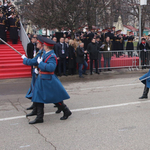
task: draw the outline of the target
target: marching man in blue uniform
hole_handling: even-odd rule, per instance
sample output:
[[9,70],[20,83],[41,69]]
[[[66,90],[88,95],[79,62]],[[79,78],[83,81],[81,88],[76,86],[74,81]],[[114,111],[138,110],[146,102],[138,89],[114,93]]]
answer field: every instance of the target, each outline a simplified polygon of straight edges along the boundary
[[148,98],[148,94],[150,86],[150,69],[149,72],[143,75],[139,80],[141,80],[141,82],[145,85],[144,89],[143,94],[139,99],[147,99]]
[[55,70],[57,65],[57,58],[54,52],[53,47],[56,43],[53,41],[49,39],[45,38],[43,38],[45,52],[43,54],[41,58],[40,55],[40,51],[37,56],[31,60],[26,58],[24,54],[22,57],[24,60],[23,59],[23,63],[27,65],[31,65],[38,66],[39,70],[40,68],[39,74],[36,80],[34,87],[32,101],[33,102],[35,103],[36,113],[37,111],[37,117],[32,121],[28,124],[43,123],[44,111],[44,104],[53,103],[60,109],[64,112],[63,117],[60,118],[60,120],[65,120],[72,114],[68,107],[65,105],[63,101],[70,98],[70,97],[61,83],[54,73]]
[[[31,85],[26,95],[26,98],[31,99],[32,99],[33,91],[36,79],[39,73],[38,68],[37,66],[33,66],[32,74],[32,78]],[[39,50],[40,51],[35,54],[34,53],[34,57],[36,57],[36,59],[40,56],[42,56],[44,50],[43,47],[43,41],[41,36],[38,36],[37,47]],[[35,104],[34,103],[28,108],[26,109],[29,110],[33,109],[33,111],[29,114],[25,115],[28,116],[26,117],[36,115],[36,108],[34,106]],[[24,59],[24,64],[29,65],[30,65],[30,64],[32,60],[31,58],[30,61],[25,61]],[[35,61],[34,59],[33,61]]]

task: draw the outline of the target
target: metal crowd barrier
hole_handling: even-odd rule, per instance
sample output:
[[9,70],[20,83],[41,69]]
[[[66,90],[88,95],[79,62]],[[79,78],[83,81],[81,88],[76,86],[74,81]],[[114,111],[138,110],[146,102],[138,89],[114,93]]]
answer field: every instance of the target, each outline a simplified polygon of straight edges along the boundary
[[22,42],[23,47],[26,53],[27,53],[27,45],[30,41],[26,33],[21,21],[20,22],[20,29],[19,33],[20,39]]
[[[147,51],[141,50],[120,50],[116,51],[100,51],[98,55],[98,59],[97,63],[98,65],[98,69],[102,70],[115,69],[123,68],[127,68],[131,71],[134,70],[150,68],[150,50],[145,50]],[[93,69],[95,69],[95,63],[93,60]],[[90,58],[89,60],[91,61]],[[110,61],[110,66],[109,64]]]

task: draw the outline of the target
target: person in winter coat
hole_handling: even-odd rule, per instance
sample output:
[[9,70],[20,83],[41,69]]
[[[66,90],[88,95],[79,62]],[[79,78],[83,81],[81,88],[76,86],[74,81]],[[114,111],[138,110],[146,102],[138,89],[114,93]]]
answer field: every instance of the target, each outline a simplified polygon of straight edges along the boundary
[[69,58],[68,59],[68,65],[69,71],[69,75],[74,75],[75,74],[74,69],[75,71],[74,67],[76,62],[75,59],[76,59],[75,55],[74,42],[75,41],[71,40],[69,41],[68,54]]
[[142,69],[146,69],[146,67],[148,60],[147,61],[148,55],[148,51],[146,50],[149,50],[149,46],[146,42],[146,39],[144,38],[143,37],[139,46],[139,48],[141,51],[140,50],[140,55],[141,61]]
[[110,66],[110,62],[112,54],[110,51],[112,51],[112,44],[109,37],[106,37],[104,44],[103,42],[104,46],[103,48],[102,46],[102,51],[106,51],[103,53],[104,61],[104,66],[106,69],[106,64],[108,64],[108,71],[111,71]]
[[[88,53],[86,52],[88,51],[84,51],[84,43],[80,43],[79,47],[77,49],[77,62],[79,66],[79,76],[80,78],[84,78],[82,75],[82,74],[87,75],[86,70],[88,66],[88,65],[84,57],[84,54]],[[82,70],[84,64],[84,68],[82,72]]]
[[96,44],[96,39],[94,38],[93,37],[91,43],[88,44],[87,51],[89,52],[90,56],[90,73],[92,76],[93,66],[93,61],[95,61],[95,63],[96,73],[99,74],[98,69],[98,61],[97,63],[99,50],[97,43]]

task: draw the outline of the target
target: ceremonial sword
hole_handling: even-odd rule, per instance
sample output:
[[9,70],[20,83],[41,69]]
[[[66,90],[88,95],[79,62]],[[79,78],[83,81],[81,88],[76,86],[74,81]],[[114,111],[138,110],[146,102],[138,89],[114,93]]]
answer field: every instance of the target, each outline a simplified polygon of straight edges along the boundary
[[150,76],[147,77],[139,81],[143,81],[149,78],[150,78]]
[[22,56],[23,55],[19,52],[6,42],[0,38],[0,42],[1,41],[4,43],[16,52],[20,55]]

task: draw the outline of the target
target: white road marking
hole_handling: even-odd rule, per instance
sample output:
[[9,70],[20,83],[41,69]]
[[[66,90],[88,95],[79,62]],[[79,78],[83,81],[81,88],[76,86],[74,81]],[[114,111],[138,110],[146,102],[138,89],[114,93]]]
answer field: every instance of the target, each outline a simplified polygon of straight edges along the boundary
[[100,89],[109,88],[122,87],[129,86],[142,85],[141,83],[136,83],[134,84],[126,84],[116,85],[108,86],[94,87],[89,88],[77,89],[70,90],[66,90],[67,92],[80,91],[90,90],[95,89]]
[[26,148],[31,146],[29,145],[25,145],[27,146],[20,146],[20,148]]
[[[141,104],[150,103],[150,100],[146,100],[148,101],[143,101],[133,102],[125,103],[112,105],[108,105],[95,107],[83,108],[70,110],[73,112],[78,112],[92,110],[101,109],[108,108],[121,107],[130,105],[134,105]],[[1,118],[0,121],[4,121],[18,119],[26,118],[25,114],[24,116],[19,116],[7,118]],[[51,112],[49,113],[45,113],[45,115],[51,115],[55,114],[55,112]]]

